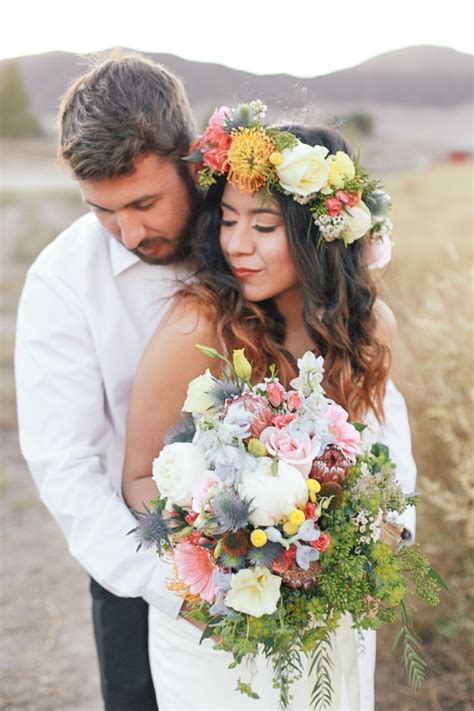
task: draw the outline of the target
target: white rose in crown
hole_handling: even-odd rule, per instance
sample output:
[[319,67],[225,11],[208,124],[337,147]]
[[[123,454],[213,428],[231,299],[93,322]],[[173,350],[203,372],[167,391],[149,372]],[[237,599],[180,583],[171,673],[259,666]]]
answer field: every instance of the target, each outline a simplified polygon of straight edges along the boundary
[[266,568],[255,567],[242,570],[231,576],[231,588],[225,598],[225,604],[233,609],[250,615],[254,617],[260,617],[265,614],[271,614],[276,611],[278,602],[280,598],[281,577],[274,575]]
[[171,510],[172,504],[176,504],[180,506],[190,506],[192,501],[193,493],[208,473],[204,451],[194,444],[179,442],[165,446],[153,463],[153,478],[159,489],[161,497],[168,497],[167,509]]
[[345,216],[346,220],[342,236],[346,244],[349,244],[365,236],[371,228],[371,214],[364,202],[361,201],[352,207],[345,207]]
[[282,188],[292,194],[296,194],[305,197],[320,190],[327,182],[329,174],[329,167],[325,159],[328,154],[328,149],[322,146],[311,146],[303,143],[299,143],[293,148],[284,149],[281,153],[284,160],[275,168]]
[[305,478],[296,468],[280,460],[277,464],[277,472],[272,471],[272,460],[268,457],[262,457],[255,460],[255,467],[244,470],[240,475],[240,481],[237,487],[240,497],[252,502],[249,520],[254,526],[271,526],[276,524],[284,517],[288,516],[297,506],[306,504],[308,497],[308,492]]
[[189,383],[187,391],[187,396],[182,408],[182,411],[199,414],[207,414],[209,410],[213,405],[213,401],[209,395],[209,393],[214,383],[214,379],[208,368],[204,374],[195,378]]

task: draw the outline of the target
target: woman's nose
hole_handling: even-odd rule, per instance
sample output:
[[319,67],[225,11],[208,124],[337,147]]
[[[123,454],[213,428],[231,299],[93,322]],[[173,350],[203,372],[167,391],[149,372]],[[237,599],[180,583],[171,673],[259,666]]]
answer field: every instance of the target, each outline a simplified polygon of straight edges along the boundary
[[254,239],[251,228],[246,223],[236,223],[229,231],[227,246],[227,251],[231,254],[237,255],[238,254],[252,254],[255,248]]

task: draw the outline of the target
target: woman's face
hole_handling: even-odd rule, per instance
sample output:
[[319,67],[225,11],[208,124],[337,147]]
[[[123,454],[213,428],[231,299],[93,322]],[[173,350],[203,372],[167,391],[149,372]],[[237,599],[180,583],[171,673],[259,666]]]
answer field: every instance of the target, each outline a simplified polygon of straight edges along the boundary
[[220,233],[220,244],[225,258],[234,274],[240,283],[243,296],[250,301],[259,301],[280,296],[299,287],[299,279],[290,254],[283,216],[277,204],[263,193],[251,194],[243,193],[227,183],[222,197],[222,219]]

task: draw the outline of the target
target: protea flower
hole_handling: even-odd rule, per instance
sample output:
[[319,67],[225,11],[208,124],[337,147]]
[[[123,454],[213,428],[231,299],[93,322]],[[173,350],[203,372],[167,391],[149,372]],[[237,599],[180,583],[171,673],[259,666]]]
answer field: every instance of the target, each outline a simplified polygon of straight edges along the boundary
[[320,566],[318,561],[312,561],[307,571],[299,567],[295,560],[282,574],[282,583],[287,586],[294,589],[307,589],[315,586],[318,582],[320,575]]
[[273,414],[266,399],[250,392],[246,392],[235,398],[227,400],[224,412],[224,417],[227,412],[228,407],[233,404],[242,403],[246,411],[252,414],[252,419],[250,429],[252,436],[258,438],[260,434],[264,429],[272,424]]
[[322,484],[329,482],[336,482],[340,484],[345,480],[350,464],[343,452],[334,445],[328,445],[322,455],[316,458],[313,463],[309,477],[317,480]]

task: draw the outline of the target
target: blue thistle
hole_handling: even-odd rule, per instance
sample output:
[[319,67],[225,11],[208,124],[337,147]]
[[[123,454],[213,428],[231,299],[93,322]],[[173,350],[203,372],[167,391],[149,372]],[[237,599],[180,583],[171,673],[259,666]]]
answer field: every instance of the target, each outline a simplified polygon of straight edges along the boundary
[[247,554],[247,559],[251,565],[272,569],[275,560],[279,559],[281,564],[283,565],[283,549],[281,545],[274,542],[268,541],[263,547],[252,547]]
[[240,570],[246,567],[246,559],[244,555],[234,555],[228,552],[223,551],[220,555],[218,559],[219,563],[225,567],[229,569],[236,570]]
[[144,503],[145,512],[132,511],[138,522],[136,528],[129,531],[127,535],[134,533],[138,543],[137,552],[142,548],[149,548],[156,546],[158,554],[161,554],[163,545],[170,545],[170,538],[171,530],[163,516],[162,508],[156,507],[152,512]]
[[250,512],[250,503],[241,499],[235,490],[231,489],[224,489],[213,498],[212,503],[213,511],[222,531],[229,531],[236,532],[238,529],[243,528],[247,525]]
[[224,406],[227,399],[238,397],[242,392],[242,388],[235,384],[233,381],[229,380],[224,381],[218,380],[213,384],[208,393],[212,401],[214,407],[219,408]]
[[184,415],[178,423],[169,429],[164,436],[164,444],[167,445],[177,442],[192,442],[196,431],[196,427],[193,418],[189,415]]

